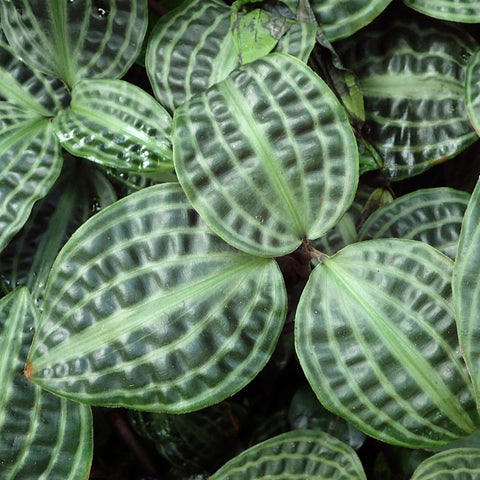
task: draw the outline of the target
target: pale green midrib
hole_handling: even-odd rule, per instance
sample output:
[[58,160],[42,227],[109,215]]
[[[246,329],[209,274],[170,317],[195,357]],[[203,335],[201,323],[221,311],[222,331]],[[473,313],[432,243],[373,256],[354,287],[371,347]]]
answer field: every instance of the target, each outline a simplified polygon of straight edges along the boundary
[[[432,365],[422,357],[418,351],[410,347],[410,341],[405,341],[401,343],[408,348],[408,355],[398,347],[398,342],[392,339],[405,338],[402,333],[393,331],[362,296],[360,287],[357,282],[351,282],[358,287],[353,289],[348,279],[350,275],[333,265],[334,262],[326,262],[325,265],[339,284],[343,286],[353,300],[362,307],[367,314],[366,316],[375,319],[375,325],[378,333],[386,342],[392,352],[400,363],[404,365],[406,370],[412,377],[418,385],[422,387],[436,404],[445,413],[453,412],[455,415],[448,415],[451,420],[453,418],[459,427],[466,431],[472,432],[475,430],[475,426],[467,413],[449,389],[442,389],[442,395],[438,395],[439,391],[435,386],[435,382],[428,373],[432,371]],[[368,294],[364,296],[368,299]]]
[[274,152],[272,151],[268,140],[256,123],[253,117],[247,118],[241,101],[242,97],[231,78],[224,81],[218,84],[218,88],[228,100],[227,103],[234,113],[234,118],[238,121],[240,130],[249,141],[251,147],[266,164],[266,169],[271,175],[271,180],[276,189],[280,197],[285,203],[288,212],[295,225],[295,230],[301,238],[306,232],[293,198],[291,197],[289,188],[281,174],[278,170],[276,165]]
[[[159,317],[164,313],[178,305],[188,301],[195,297],[206,296],[211,290],[217,290],[222,286],[229,283],[243,271],[247,270],[258,263],[258,259],[254,257],[238,266],[220,274],[216,271],[204,278],[193,287],[189,285],[174,290],[159,297],[154,297],[119,312],[105,319],[100,320],[102,327],[102,335],[98,335],[93,338],[90,329],[98,328],[98,322],[80,332],[70,336],[68,340],[58,344],[52,348],[42,357],[35,359],[35,342],[32,349],[30,360],[34,371],[39,371],[51,364],[64,363],[77,357],[79,351],[85,356],[105,345],[109,344],[122,335],[139,329],[142,325],[150,320],[152,306],[156,306],[154,316]],[[70,344],[74,338],[75,350]],[[126,316],[128,316],[128,322],[124,322]],[[31,376],[35,378],[35,373]]]
[[30,119],[22,121],[20,125],[16,130],[14,134],[8,135],[6,139],[0,141],[0,152],[3,152],[23,139],[28,135],[28,139],[32,139],[44,128],[46,119],[41,116]]
[[[388,156],[390,153],[405,152],[414,154],[420,152],[431,151],[445,146],[450,147],[441,158],[436,157],[427,159],[421,162],[417,161],[414,166],[433,165],[437,162],[450,157],[454,154],[460,153],[457,150],[461,144],[464,150],[467,146],[473,143],[473,139],[478,139],[478,136],[473,127],[470,132],[460,135],[455,138],[448,138],[442,141],[425,145],[405,145],[383,144],[377,143],[376,146],[378,150],[383,150]],[[399,164],[401,165],[394,165],[398,171],[412,168],[412,165]],[[464,125],[470,126],[468,119],[458,119],[466,124]],[[434,152],[438,157],[438,152],[434,151]],[[469,141],[468,145],[464,144]]]
[[[463,84],[456,80],[448,77],[442,77],[442,81],[435,76],[430,75],[406,74],[399,73],[394,75],[390,74],[380,74],[363,76],[360,80],[362,90],[365,96],[369,96],[377,98],[404,98],[417,100],[445,98],[446,93],[450,94],[455,93],[455,98],[463,98],[464,94],[464,89]],[[448,89],[443,87],[448,85]]]
[[69,41],[66,26],[66,10],[67,2],[54,2],[56,6],[47,7],[51,16],[53,25],[53,30],[52,34],[58,57],[56,64],[59,69],[60,74],[68,85],[72,86],[75,82],[75,77],[70,60],[71,57],[68,46]]

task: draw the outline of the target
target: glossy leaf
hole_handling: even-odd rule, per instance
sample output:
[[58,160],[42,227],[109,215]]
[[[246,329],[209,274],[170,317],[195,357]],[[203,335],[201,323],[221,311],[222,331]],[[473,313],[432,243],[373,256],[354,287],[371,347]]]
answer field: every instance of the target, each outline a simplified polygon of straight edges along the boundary
[[226,78],[230,72],[240,64],[230,30],[230,8],[220,0],[185,0],[177,9],[173,10],[159,20],[150,37],[146,55],[146,67],[156,98],[168,109],[172,112],[196,93],[202,92],[215,83]]
[[144,189],[121,200],[100,212],[82,226],[71,238],[59,255],[50,275],[45,295],[41,326],[33,342],[28,369],[30,378],[44,387],[67,397],[92,404],[125,406],[145,410],[177,413],[201,408],[218,402],[246,385],[264,366],[272,353],[283,325],[286,309],[286,297],[281,273],[274,261],[246,255],[231,248],[215,235],[194,212],[178,184],[164,184]]
[[20,479],[25,480],[47,479],[52,480],[81,480],[87,478],[92,456],[92,421],[90,408],[53,395],[28,381],[22,374],[30,345],[38,319],[39,314],[26,288],[20,288],[0,300],[0,376],[2,380],[0,387],[0,480]]
[[355,140],[343,109],[323,81],[298,59],[282,54],[271,54],[236,70],[226,79],[181,106],[175,113],[173,138],[175,166],[179,180],[193,205],[214,231],[232,245],[251,254],[265,256],[279,256],[295,250],[305,237],[314,239],[323,235],[339,220],[352,201],[358,180],[358,157]]
[[417,241],[393,239],[381,239],[349,245],[331,258],[325,258],[313,271],[298,305],[295,326],[296,349],[303,369],[313,389],[325,407],[350,422],[369,435],[389,443],[415,448],[440,446],[473,432],[480,424],[470,380],[459,350],[451,294],[452,261],[428,245]]
[[476,23],[480,23],[480,6],[477,0],[472,0],[403,0],[406,5],[426,15],[436,18],[453,22]]
[[121,78],[132,64],[140,51],[147,24],[147,0],[103,0],[99,1],[63,0],[52,0],[46,3],[42,0],[15,0],[15,2],[1,1],[2,27],[9,42],[16,54],[32,67],[42,72],[62,79],[67,85],[72,86],[81,78]]
[[52,77],[47,77],[35,70],[30,68],[21,61],[7,44],[2,32],[0,30],[0,101],[7,101],[11,104],[21,109],[38,115],[47,117],[55,115],[58,110],[67,106],[70,100],[70,96],[68,91],[63,83],[57,79]]
[[47,278],[56,256],[71,234],[94,213],[116,200],[116,194],[112,186],[101,172],[93,169],[67,155],[65,168],[60,177],[47,196],[38,202],[34,207],[28,220],[21,230],[10,242],[0,255],[0,275],[8,286],[12,289],[20,285],[26,286],[35,302],[40,305],[42,301]]
[[6,102],[0,102],[0,252],[13,236],[17,233],[27,220],[35,202],[46,195],[58,176],[62,166],[62,157],[58,143],[53,133],[49,119],[41,117],[36,114],[27,112]]
[[142,89],[122,80],[83,80],[74,87],[72,94],[71,109],[60,112],[54,119],[55,132],[62,146],[72,154],[106,166],[128,170],[144,172],[153,172],[169,170],[173,168],[171,143],[170,139],[172,119],[165,109]]
[[330,41],[338,40],[349,36],[369,23],[375,18],[387,7],[391,0],[350,0],[346,1],[328,0],[310,0],[311,5],[320,24],[324,33]]
[[370,142],[382,158],[384,175],[391,180],[398,180],[421,173],[429,168],[454,156],[476,141],[477,137],[467,118],[464,99],[464,89],[466,65],[470,56],[478,47],[471,37],[455,29],[425,20],[412,20],[407,23],[399,21],[379,24],[374,28],[363,30],[357,35],[335,45],[345,64],[358,74],[365,101],[367,124],[363,130],[366,140]]
[[296,430],[277,436],[250,448],[228,462],[212,476],[210,480],[242,480],[247,479],[287,478],[293,480],[333,478],[340,480],[354,479],[367,480],[359,459],[354,451],[344,443],[325,433],[311,430]]
[[477,404],[480,404],[480,348],[479,337],[480,331],[479,327],[480,323],[480,252],[478,248],[480,240],[480,180],[479,180],[472,195],[464,217],[458,248],[453,280],[453,288],[456,316],[460,343],[476,392]]
[[480,449],[476,448],[457,448],[438,453],[421,463],[410,480],[480,480]]
[[468,115],[472,124],[478,135],[480,135],[480,50],[473,54],[469,61],[466,71],[465,92],[465,101]]
[[358,235],[358,241],[381,238],[401,238],[422,241],[434,247],[454,259],[456,254],[462,221],[470,197],[468,193],[448,188],[434,188],[419,190],[396,199],[391,203],[375,211],[367,220]]

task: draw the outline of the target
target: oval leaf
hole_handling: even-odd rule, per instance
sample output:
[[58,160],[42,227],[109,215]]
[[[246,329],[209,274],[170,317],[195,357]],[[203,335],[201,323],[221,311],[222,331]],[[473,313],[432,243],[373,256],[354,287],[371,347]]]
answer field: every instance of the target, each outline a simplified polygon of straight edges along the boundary
[[430,246],[416,241],[393,239],[363,242],[348,246],[331,258],[326,258],[314,269],[300,300],[295,321],[296,349],[303,368],[315,392],[326,408],[343,417],[369,435],[386,442],[414,448],[440,446],[471,433],[480,425],[469,377],[459,350],[451,299],[452,261]]
[[39,384],[61,395],[92,404],[126,406],[139,409],[177,413],[197,409],[220,401],[246,385],[263,367],[272,353],[281,330],[286,312],[286,297],[282,275],[274,261],[246,255],[231,248],[215,235],[194,212],[178,184],[164,184],[144,189],[104,209],[83,225],[71,238],[57,258],[47,285],[41,326],[32,346],[28,370],[30,377]]
[[333,41],[348,37],[369,23],[375,18],[387,7],[391,0],[350,0],[347,2],[339,2],[335,0],[310,0],[311,6],[321,26],[323,32],[330,41]]
[[295,430],[277,436],[250,448],[228,462],[213,475],[209,480],[242,480],[247,479],[287,478],[291,480],[316,479],[327,479],[345,480],[349,479],[367,480],[359,459],[353,449],[334,437],[322,432],[310,430]]
[[462,221],[470,197],[468,193],[448,188],[433,188],[429,189],[419,190],[401,197],[389,204],[377,210],[367,219],[359,233],[358,240],[365,240],[381,238],[399,238],[423,241],[441,251],[453,259],[455,258]]
[[26,480],[37,480],[44,477],[53,480],[82,480],[87,477],[92,458],[92,421],[90,408],[48,393],[27,380],[22,374],[39,314],[26,288],[20,288],[0,300],[0,377],[2,381],[0,385],[0,479],[5,480],[21,479]]
[[279,256],[295,250],[305,237],[314,239],[323,235],[339,220],[353,200],[358,179],[358,154],[354,137],[344,110],[323,81],[298,59],[282,54],[271,54],[236,70],[226,79],[181,106],[175,113],[173,138],[175,166],[179,180],[193,205],[216,233],[233,246],[251,254],[265,256]]
[[472,195],[464,217],[458,248],[453,280],[453,291],[460,344],[476,391],[477,404],[480,405],[480,287],[480,251],[478,247],[480,243],[480,180],[479,180]]
[[440,1],[436,0],[403,0],[406,5],[426,15],[436,18],[453,22],[476,23],[480,23],[480,5],[477,0],[444,0]]
[[82,80],[73,88],[71,108],[60,112],[54,120],[55,132],[62,146],[72,154],[110,167],[143,172],[155,172],[173,169],[170,135],[172,119],[165,109],[143,90],[127,82],[120,80]]
[[0,102],[0,252],[28,219],[34,203],[46,195],[54,183],[60,172],[62,165],[62,158],[59,145],[54,135],[49,119],[28,113],[6,102]]
[[465,86],[465,99],[468,115],[472,124],[478,135],[480,135],[480,50],[473,54],[467,66]]
[[140,51],[147,26],[147,0],[103,0],[95,2],[76,0],[51,0],[47,2],[40,0],[16,0],[12,2],[1,1],[2,27],[10,44],[18,56],[35,69],[61,79],[71,86],[83,77],[96,78],[120,78],[132,64]]
[[230,31],[230,8],[220,0],[186,0],[178,8],[161,18],[150,35],[146,56],[146,67],[156,98],[172,112],[196,93],[203,92],[210,86],[226,78],[233,69],[241,64]]
[[456,448],[441,452],[436,454],[424,461],[420,465],[415,471],[410,480],[480,480],[480,449],[476,448]]
[[455,29],[432,22],[412,20],[407,23],[399,21],[379,24],[374,28],[364,30],[357,35],[335,45],[345,64],[358,75],[364,97],[367,124],[363,131],[367,140],[371,142],[382,158],[384,174],[391,180],[398,180],[421,173],[436,164],[454,156],[477,140],[477,136],[471,126],[466,113],[464,97],[465,70],[469,57],[478,47],[471,37]]

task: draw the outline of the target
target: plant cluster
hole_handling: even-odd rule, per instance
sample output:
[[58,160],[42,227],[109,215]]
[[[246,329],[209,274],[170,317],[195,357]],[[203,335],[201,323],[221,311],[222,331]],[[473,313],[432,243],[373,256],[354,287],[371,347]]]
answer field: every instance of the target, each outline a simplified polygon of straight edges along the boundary
[[[54,479],[121,478],[118,471],[101,476],[93,458],[93,424],[98,442],[104,419],[113,419],[154,478],[230,480],[270,478],[412,478],[480,478],[480,253],[480,184],[477,140],[480,133],[480,46],[475,24],[480,23],[480,6],[469,0],[354,0],[347,2],[328,0],[187,0],[182,3],[139,0],[0,0],[0,479]],[[138,446],[153,445],[163,458],[162,468],[150,464]],[[369,466],[364,447],[370,444],[382,451]]]

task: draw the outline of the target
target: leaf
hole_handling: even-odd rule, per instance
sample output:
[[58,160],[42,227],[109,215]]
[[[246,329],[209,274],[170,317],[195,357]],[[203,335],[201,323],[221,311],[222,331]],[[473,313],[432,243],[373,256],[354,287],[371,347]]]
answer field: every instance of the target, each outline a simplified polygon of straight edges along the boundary
[[375,18],[388,6],[391,0],[350,0],[347,2],[338,2],[334,0],[310,0],[311,6],[324,33],[330,42],[348,37],[371,22]]
[[359,459],[354,451],[348,446],[339,440],[325,433],[311,430],[296,430],[282,434],[250,448],[228,462],[209,478],[213,480],[233,480],[273,478],[287,478],[291,480],[302,480],[306,478],[334,478],[339,480],[350,479],[367,480]]
[[55,115],[58,110],[66,107],[70,100],[70,95],[64,84],[56,78],[44,76],[39,72],[30,68],[19,59],[8,45],[2,32],[0,30],[0,101],[7,101],[12,104],[21,109],[38,115],[47,117]]
[[2,27],[9,42],[16,54],[32,67],[42,72],[62,79],[67,85],[72,86],[82,78],[121,78],[132,64],[140,51],[147,24],[147,0],[100,0],[86,2],[79,0],[51,0],[47,2],[40,0],[15,0],[15,2],[0,1]]
[[26,112],[6,102],[0,102],[0,244],[0,252],[27,220],[35,202],[46,195],[58,176],[62,166],[62,159],[60,149],[52,130],[51,124],[48,118],[40,117],[36,114]]
[[331,258],[325,258],[313,271],[299,302],[295,323],[296,350],[303,369],[315,393],[326,408],[345,419],[367,434],[388,443],[414,448],[429,448],[444,445],[477,429],[480,423],[469,377],[459,350],[451,297],[452,261],[424,243],[408,240],[382,239],[354,244],[346,247]]
[[143,90],[125,81],[108,79],[106,80],[82,80],[74,88],[72,94],[71,109],[60,112],[55,118],[53,123],[56,134],[62,146],[72,154],[106,166],[139,172],[155,172],[173,169],[170,135],[172,119],[162,106]]
[[470,197],[468,193],[448,188],[441,188],[422,189],[403,196],[374,212],[366,221],[359,233],[358,241],[381,238],[401,238],[422,241],[438,249],[451,258],[455,259],[462,220]]
[[466,114],[464,96],[465,71],[468,58],[478,46],[471,37],[455,29],[422,19],[412,19],[407,23],[400,21],[379,24],[373,28],[363,30],[358,34],[344,41],[336,43],[336,48],[344,63],[358,75],[364,97],[367,121],[362,133],[383,159],[383,173],[389,179],[395,181],[419,174],[429,168],[454,156],[476,141],[477,137],[471,126]]
[[273,52],[282,53],[286,53],[298,58],[306,64],[315,45],[316,29],[315,24],[308,22],[292,22],[290,28],[286,34],[282,36],[273,50]]
[[480,50],[479,50],[473,54],[468,63],[466,69],[465,92],[465,97],[466,109],[471,123],[478,135],[480,135]]
[[232,11],[230,19],[231,23],[231,31],[236,50],[242,64],[249,63],[270,53],[280,40],[291,27],[292,22],[278,14],[264,10],[260,8],[254,8],[258,3],[251,0],[237,0],[232,6]]
[[177,109],[174,118],[173,142],[174,146],[174,161],[179,181],[195,208],[217,234],[233,246],[253,255],[278,256],[294,251],[305,237],[315,239],[327,232],[341,217],[353,200],[358,178],[358,156],[355,140],[344,111],[324,82],[299,60],[283,54],[271,54],[236,70],[224,81],[213,86],[205,93],[199,94]]
[[156,97],[171,113],[180,105],[197,93],[202,92],[212,85],[225,79],[240,63],[230,31],[230,8],[220,0],[185,0],[179,7],[161,18],[152,32],[147,48],[146,59],[147,72]]
[[28,220],[21,230],[10,242],[0,256],[0,275],[11,288],[22,285],[27,287],[37,305],[41,305],[47,278],[56,256],[71,234],[95,212],[113,202],[116,196],[112,186],[99,171],[88,168],[84,163],[74,159],[68,155],[65,169],[46,197],[39,201],[34,207]]
[[0,377],[2,381],[0,387],[0,479],[5,480],[21,479],[26,480],[37,480],[41,478],[52,480],[78,480],[87,478],[92,458],[92,421],[90,408],[61,398],[44,391],[27,380],[22,373],[39,314],[26,288],[20,288],[0,300]]
[[198,409],[218,402],[242,388],[263,368],[272,353],[283,325],[286,312],[286,294],[280,270],[273,260],[248,256],[231,248],[215,235],[193,211],[178,184],[164,184],[144,189],[121,200],[100,212],[84,224],[71,238],[59,255],[50,275],[45,295],[41,325],[31,349],[28,369],[30,378],[42,386],[61,395],[95,405],[122,406],[144,410],[177,413]]
[[479,328],[480,318],[479,314],[480,308],[480,253],[478,247],[480,240],[480,181],[479,179],[472,195],[464,216],[459,242],[452,285],[454,298],[459,339],[463,354],[472,379],[476,394],[477,404],[480,405],[480,357]]
[[444,480],[478,480],[480,477],[480,449],[476,448],[457,448],[441,452],[436,454],[422,462],[416,470],[410,480],[429,480],[433,479]]
[[443,0],[439,2],[436,0],[403,0],[406,5],[426,15],[436,18],[453,22],[476,23],[480,23],[480,6],[476,0]]

